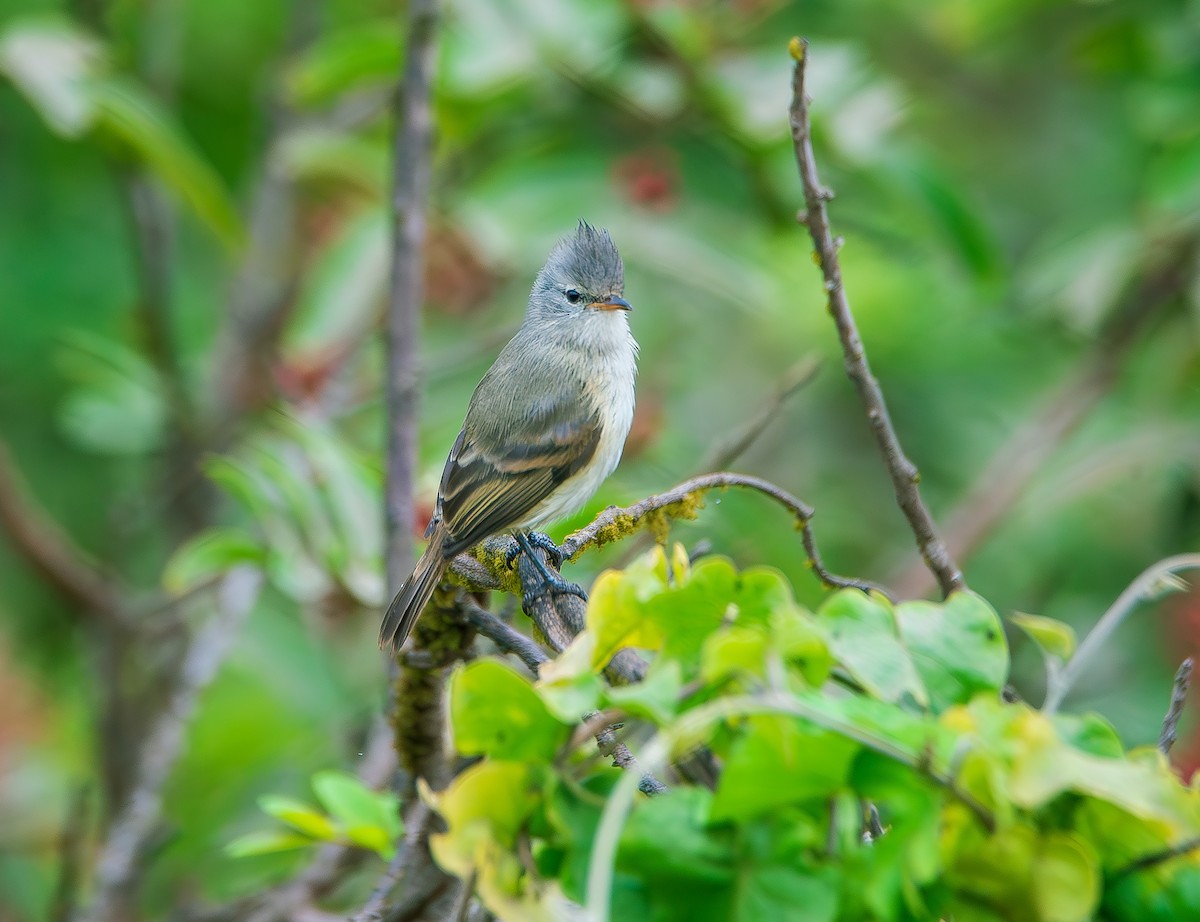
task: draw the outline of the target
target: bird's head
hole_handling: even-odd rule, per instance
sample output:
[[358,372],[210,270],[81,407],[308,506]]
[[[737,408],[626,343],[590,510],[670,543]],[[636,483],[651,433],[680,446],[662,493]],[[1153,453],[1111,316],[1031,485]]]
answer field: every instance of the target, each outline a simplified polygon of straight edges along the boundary
[[534,284],[529,307],[530,316],[548,320],[571,317],[586,317],[609,312],[627,312],[632,308],[623,297],[624,285],[624,270],[620,254],[607,231],[595,228],[581,220],[574,234],[560,241],[550,253]]

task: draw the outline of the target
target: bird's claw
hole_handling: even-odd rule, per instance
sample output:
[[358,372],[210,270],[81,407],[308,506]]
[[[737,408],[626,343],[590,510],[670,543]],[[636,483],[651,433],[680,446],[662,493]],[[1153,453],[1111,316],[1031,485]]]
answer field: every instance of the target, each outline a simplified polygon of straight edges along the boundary
[[[535,532],[531,532],[525,537],[530,546],[543,550],[549,556],[551,565],[556,569],[560,569],[565,558],[562,551],[547,534]],[[517,540],[505,550],[505,563],[509,569],[513,568],[515,562],[522,552],[521,542]]]
[[523,593],[522,604],[527,611],[531,602],[548,595],[559,595],[564,594],[576,596],[586,603],[589,597],[584,589],[577,584],[552,575],[548,578],[544,577],[536,585]]

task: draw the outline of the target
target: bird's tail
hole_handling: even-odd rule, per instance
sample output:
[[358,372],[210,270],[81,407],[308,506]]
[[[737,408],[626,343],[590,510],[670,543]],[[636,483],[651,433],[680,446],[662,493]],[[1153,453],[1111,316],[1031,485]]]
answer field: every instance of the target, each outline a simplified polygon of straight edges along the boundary
[[404,583],[392,601],[382,621],[379,638],[379,646],[398,652],[436,589],[448,564],[443,555],[445,531],[436,527],[428,546],[416,565],[413,573]]

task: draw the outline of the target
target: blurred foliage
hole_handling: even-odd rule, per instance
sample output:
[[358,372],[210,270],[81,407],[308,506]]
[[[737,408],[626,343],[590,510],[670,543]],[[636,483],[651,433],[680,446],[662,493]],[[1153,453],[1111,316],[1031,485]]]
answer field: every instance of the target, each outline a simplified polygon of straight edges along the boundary
[[[817,507],[816,533],[830,568],[885,582],[914,552],[839,357],[796,210],[801,200],[786,123],[789,36],[809,36],[817,154],[827,184],[851,301],[898,428],[936,516],[944,520],[996,450],[1107,337],[1127,295],[1177,241],[1195,241],[1200,210],[1200,4],[1192,0],[811,0],[453,0],[445,10],[436,103],[438,130],[422,353],[421,512],[427,513],[469,393],[520,315],[531,278],[553,241],[580,217],[609,228],[623,251],[642,359],[638,417],[622,466],[571,529],[607,503],[631,501],[679,481],[748,415],[803,354],[824,358],[824,368],[735,465],[779,483]],[[167,791],[168,828],[148,863],[143,910],[153,919],[182,902],[228,900],[289,876],[302,856],[232,859],[221,846],[262,826],[257,797],[304,795],[315,771],[353,766],[384,687],[373,638],[380,599],[381,349],[376,333],[388,271],[389,101],[403,51],[396,6],[376,0],[244,3],[227,0],[9,0],[0,11],[0,319],[0,428],[36,501],[89,556],[136,594],[187,592],[233,561],[262,561],[273,584],[202,705]],[[1084,631],[1147,563],[1200,542],[1198,306],[1194,267],[1141,324],[1102,401],[1066,439],[966,565],[971,587],[1000,611],[1033,611]],[[60,837],[74,793],[132,758],[113,721],[136,728],[162,692],[152,679],[171,652],[127,659],[115,684],[113,646],[4,542],[0,559],[0,915],[43,919],[55,885]],[[856,631],[876,636],[889,615],[857,607],[837,615],[831,637],[759,638],[711,629],[673,639],[707,682],[783,643],[814,651],[798,670],[811,685],[836,662],[885,703],[900,692],[934,706],[995,676],[956,674],[939,654],[907,659],[902,617],[890,670],[856,660]],[[1072,704],[1101,712],[1132,745],[1154,741],[1174,666],[1200,646],[1200,594],[1190,592],[1132,623],[1096,657]],[[674,536],[707,539],[739,565],[776,567],[811,611],[823,603],[787,519],[755,499],[726,494]],[[633,815],[622,861],[654,866],[646,831],[671,810],[715,888],[750,849],[778,847],[779,827],[713,829],[707,795],[687,793]],[[1012,850],[1089,881],[1108,845],[1081,849],[1072,830],[1109,823],[1103,795],[1085,791],[1067,816],[1028,800],[1010,830]],[[782,893],[832,907],[833,877],[773,876],[767,861],[739,897],[753,905]],[[942,891],[925,893],[930,866],[911,868],[912,896],[934,901],[994,884],[986,869],[953,865],[957,844],[941,845]],[[607,691],[628,712],[665,726],[686,673],[663,668],[644,692]],[[1041,648],[1063,639],[1013,632],[1013,681],[1028,699],[1041,700]],[[807,732],[787,721],[754,717],[731,738],[748,761]],[[596,817],[586,791],[570,790],[550,842],[567,854]],[[1140,876],[1104,890],[1105,907],[1138,906]],[[568,572],[582,582],[623,553],[615,548]],[[976,713],[970,719],[1034,726],[1029,712]],[[589,684],[578,677],[545,707],[556,715]],[[799,830],[817,828],[823,807],[791,806]],[[493,785],[528,764],[488,758]],[[1181,762],[1195,765],[1200,741],[1181,741]],[[156,604],[136,613],[170,635]],[[1060,726],[1046,746],[1075,745]],[[529,800],[543,811],[544,773]]]

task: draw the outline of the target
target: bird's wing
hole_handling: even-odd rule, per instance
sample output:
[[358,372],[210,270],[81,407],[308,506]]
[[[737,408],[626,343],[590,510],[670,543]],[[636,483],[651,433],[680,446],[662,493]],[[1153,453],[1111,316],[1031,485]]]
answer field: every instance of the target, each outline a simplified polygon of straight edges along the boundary
[[439,493],[439,510],[449,535],[443,553],[449,557],[522,521],[563,482],[582,468],[594,456],[601,434],[600,420],[577,397],[554,400],[540,399],[516,429],[500,434],[481,433],[469,416],[454,445],[444,470]]

